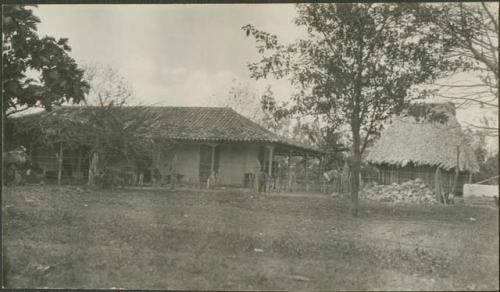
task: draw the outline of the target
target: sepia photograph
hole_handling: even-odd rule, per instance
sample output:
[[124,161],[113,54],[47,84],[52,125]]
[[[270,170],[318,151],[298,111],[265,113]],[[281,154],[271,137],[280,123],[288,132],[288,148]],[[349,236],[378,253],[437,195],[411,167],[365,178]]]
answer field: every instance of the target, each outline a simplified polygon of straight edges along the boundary
[[1,283],[3,289],[59,289],[249,291],[452,291],[499,291],[499,97],[498,86],[499,2],[473,2],[237,3],[96,3],[76,4],[29,1],[7,1],[2,6],[2,40]]

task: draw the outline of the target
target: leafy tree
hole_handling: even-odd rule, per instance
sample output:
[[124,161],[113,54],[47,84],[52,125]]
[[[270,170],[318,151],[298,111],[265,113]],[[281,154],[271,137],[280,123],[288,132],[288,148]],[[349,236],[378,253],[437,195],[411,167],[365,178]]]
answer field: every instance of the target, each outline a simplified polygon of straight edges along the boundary
[[[474,175],[474,182],[478,182],[486,180],[496,176],[498,176],[499,171],[498,166],[498,151],[495,153],[491,153],[487,148],[486,137],[488,134],[484,130],[470,129],[466,129],[465,133],[470,138],[474,153],[479,165],[479,172]],[[485,182],[485,184],[498,184],[498,178],[496,179]]]
[[133,96],[133,90],[129,83],[114,68],[100,64],[84,65],[85,71],[84,78],[90,87],[85,103],[85,107],[60,108],[56,107],[49,111],[16,119],[16,135],[34,143],[49,146],[59,158],[69,150],[88,149],[90,168],[88,184],[93,185],[105,174],[110,181],[105,183],[111,183],[122,170],[117,165],[126,165],[133,169],[139,164],[147,163],[151,153],[153,141],[152,128],[158,115],[151,107],[126,107],[129,98]]
[[[133,169],[150,158],[153,142],[152,130],[158,115],[151,107],[125,107],[109,104],[105,106],[58,108],[48,112],[43,112],[32,115],[28,115],[14,120],[16,124],[16,135],[18,139],[39,145],[44,145],[53,149],[56,157],[62,161],[68,150],[87,149],[89,153],[89,161],[94,172],[89,175],[89,184],[93,186],[96,177],[100,176],[106,170],[118,165],[131,167]],[[114,170],[119,173],[122,169],[118,168]]]
[[[353,178],[359,178],[361,158],[371,138],[377,135],[385,121],[411,103],[425,97],[426,91],[416,91],[415,86],[438,78],[442,72],[454,69],[462,61],[460,57],[454,58],[444,58],[452,43],[451,36],[440,34],[438,29],[430,21],[432,11],[422,9],[419,3],[403,4],[386,4],[360,3],[358,4],[302,4],[297,6],[298,16],[294,23],[307,29],[307,37],[287,45],[281,44],[275,36],[257,29],[250,25],[242,27],[248,36],[253,36],[257,43],[257,48],[262,57],[259,62],[248,64],[252,78],[259,79],[272,75],[277,78],[288,78],[291,84],[299,88],[298,92],[292,96],[292,103],[276,104],[272,98],[267,99],[267,108],[273,111],[277,117],[292,115],[308,115],[320,118],[330,129],[337,129],[344,124],[349,124],[352,140],[352,155],[351,168]],[[359,179],[353,179],[351,183],[351,212],[356,217],[358,210]]]
[[[98,171],[93,175],[98,175],[106,171],[105,166],[110,170],[118,173],[124,170],[120,168],[112,170],[112,166],[119,165],[129,167],[135,170],[137,167],[144,166],[151,157],[150,156],[154,142],[153,131],[155,123],[158,119],[158,112],[149,107],[131,107],[115,106],[111,104],[107,106],[98,106],[90,109],[90,113],[88,127],[89,133],[87,142],[91,150],[90,155],[91,169],[94,168]],[[89,174],[89,185],[95,184],[94,178]]]
[[85,95],[89,86],[83,79],[83,70],[78,67],[74,59],[69,56],[71,49],[66,38],[56,39],[50,36],[40,37],[37,33],[37,25],[41,20],[34,15],[32,9],[22,5],[4,5],[2,19],[3,45],[3,84],[2,88],[3,102],[3,112],[5,116],[28,109],[32,107],[39,106],[49,109],[54,105],[72,101],[77,103],[85,99]]

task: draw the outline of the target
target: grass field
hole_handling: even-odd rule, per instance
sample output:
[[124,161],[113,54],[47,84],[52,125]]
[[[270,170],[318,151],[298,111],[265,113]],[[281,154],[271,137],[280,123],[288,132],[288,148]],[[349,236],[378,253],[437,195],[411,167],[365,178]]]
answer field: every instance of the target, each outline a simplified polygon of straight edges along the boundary
[[95,288],[203,289],[220,290],[397,290],[405,289],[446,290],[468,289],[499,290],[498,210],[460,206],[395,206],[364,202],[359,218],[350,218],[347,204],[340,199],[324,197],[289,197],[262,195],[233,191],[209,192],[127,190],[98,192],[76,187],[28,186],[3,189],[3,226],[4,278],[6,287]]

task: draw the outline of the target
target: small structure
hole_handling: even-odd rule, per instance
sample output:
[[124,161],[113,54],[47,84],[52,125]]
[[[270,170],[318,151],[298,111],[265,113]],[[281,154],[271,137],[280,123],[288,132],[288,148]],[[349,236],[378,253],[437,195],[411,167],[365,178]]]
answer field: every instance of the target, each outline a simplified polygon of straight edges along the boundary
[[418,178],[422,179],[427,186],[440,188],[439,192],[461,194],[464,183],[470,182],[473,173],[478,171],[479,167],[472,149],[455,116],[455,107],[451,104],[428,104],[429,113],[441,113],[447,115],[447,121],[443,123],[432,121],[426,116],[418,120],[414,117],[397,117],[392,124],[382,132],[380,138],[369,151],[366,161],[376,166],[379,171],[377,175],[378,184],[386,184],[399,183]]
[[[273,179],[277,176],[275,156],[279,155],[286,156],[290,162],[293,156],[320,158],[323,152],[313,146],[281,137],[227,107],[150,107],[155,113],[156,117],[150,128],[155,141],[143,174],[143,183],[162,184],[177,184],[201,187],[223,186],[256,187],[256,180],[260,177],[266,180],[266,185],[273,185]],[[71,150],[65,151],[64,162],[57,161],[55,150],[39,145],[34,141],[23,141],[27,146],[33,162],[43,168],[45,172],[54,172],[61,165],[66,176],[76,176],[85,178],[88,174],[90,153],[85,147],[78,148],[78,152]],[[53,110],[60,115],[85,115],[91,107],[63,107]],[[115,109],[121,111],[133,111],[138,107],[122,107]],[[36,122],[38,113],[29,118]],[[288,178],[294,175],[289,172]]]

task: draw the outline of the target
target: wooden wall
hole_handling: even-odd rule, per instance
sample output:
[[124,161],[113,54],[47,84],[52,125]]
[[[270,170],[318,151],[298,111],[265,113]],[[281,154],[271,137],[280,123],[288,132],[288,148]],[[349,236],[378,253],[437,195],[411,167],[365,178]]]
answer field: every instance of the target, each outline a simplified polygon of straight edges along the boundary
[[[376,165],[377,171],[365,171],[362,175],[363,181],[366,183],[374,182],[378,184],[386,185],[394,183],[400,184],[410,180],[421,179],[426,185],[432,189],[435,187],[435,181],[436,167],[424,166],[411,166],[399,167],[388,165]],[[448,171],[441,169],[441,182],[443,187],[446,192],[452,192],[453,183],[455,176],[455,170],[448,170]],[[462,194],[464,184],[469,182],[471,178],[468,172],[460,172],[453,193],[458,194]]]

